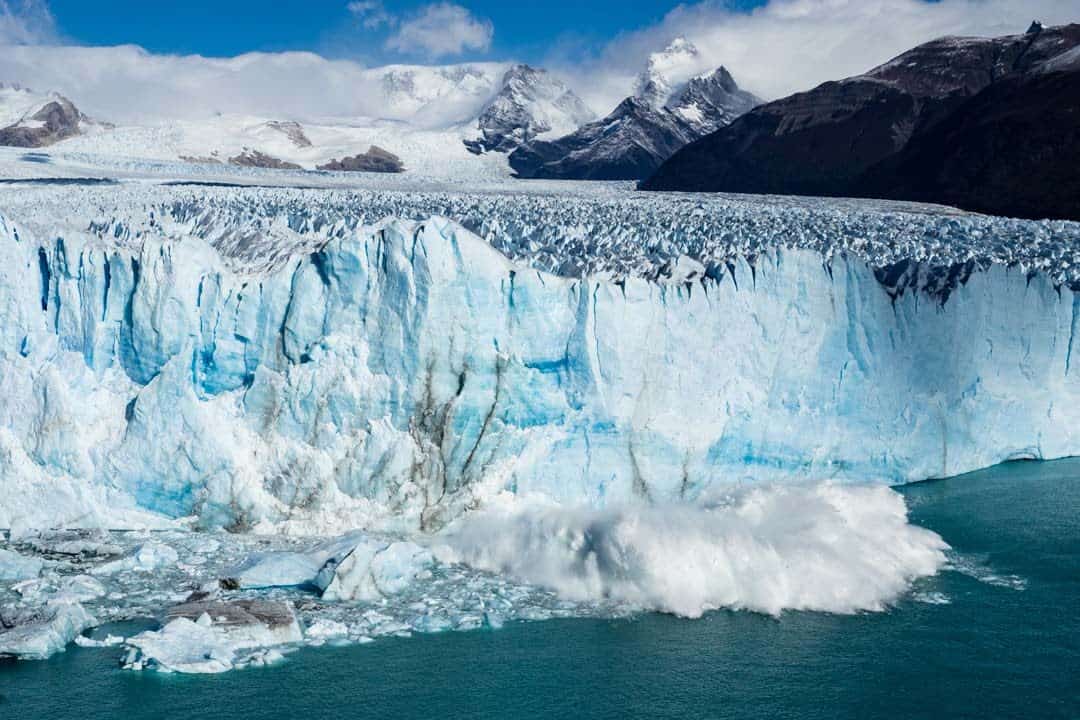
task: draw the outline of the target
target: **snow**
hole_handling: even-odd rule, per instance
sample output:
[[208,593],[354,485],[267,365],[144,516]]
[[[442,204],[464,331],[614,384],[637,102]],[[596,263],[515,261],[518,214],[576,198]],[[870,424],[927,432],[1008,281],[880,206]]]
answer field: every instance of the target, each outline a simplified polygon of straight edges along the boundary
[[677,37],[663,50],[649,54],[646,67],[638,77],[635,91],[636,95],[646,100],[656,109],[663,108],[677,92],[680,86],[708,69],[706,65],[707,61],[693,43],[682,37]]
[[239,115],[224,115],[195,121],[174,120],[145,122],[72,138],[50,147],[49,151],[116,159],[175,161],[187,158],[195,164],[210,162],[224,163],[249,148],[311,170],[335,158],[350,157],[365,152],[374,144],[401,157],[407,172],[427,175],[445,173],[469,177],[508,176],[510,171],[504,157],[478,157],[469,153],[462,142],[476,131],[464,125],[433,129],[417,128],[392,121],[362,120],[306,123],[301,126],[312,145],[300,148],[284,133],[269,127],[266,117]]

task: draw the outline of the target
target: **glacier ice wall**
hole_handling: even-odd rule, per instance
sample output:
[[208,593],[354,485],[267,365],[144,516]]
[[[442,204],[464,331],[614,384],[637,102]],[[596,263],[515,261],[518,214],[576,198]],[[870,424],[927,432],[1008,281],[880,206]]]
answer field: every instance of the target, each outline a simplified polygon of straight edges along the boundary
[[685,284],[562,278],[512,263],[481,239],[444,218],[358,227],[312,253],[291,256],[271,271],[243,273],[197,237],[166,241],[149,234],[133,246],[118,247],[86,233],[31,234],[10,218],[0,218],[0,493],[0,528],[51,525],[136,525],[195,515],[203,526],[267,527],[328,532],[364,524],[432,530],[496,494],[541,495],[559,502],[602,507],[636,501],[693,500],[724,483],[831,479],[893,483],[957,474],[1010,459],[1063,457],[1080,451],[1080,356],[1074,357],[1080,296],[1040,275],[1030,277],[999,265],[974,274],[943,303],[917,291],[891,297],[864,261],[805,250],[777,250],[733,264],[728,275]]

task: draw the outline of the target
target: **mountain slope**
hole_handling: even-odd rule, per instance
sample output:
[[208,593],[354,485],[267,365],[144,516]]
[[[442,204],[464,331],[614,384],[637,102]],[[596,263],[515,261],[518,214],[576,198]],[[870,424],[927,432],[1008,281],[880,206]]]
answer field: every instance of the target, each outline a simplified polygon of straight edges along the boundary
[[71,101],[58,94],[41,95],[21,88],[0,86],[0,146],[35,148],[45,147],[82,133],[81,125],[88,121]]
[[595,118],[595,114],[585,105],[583,101],[561,82],[543,70],[520,64],[509,69],[503,79],[502,88],[479,116],[478,125],[481,135],[481,139],[466,141],[466,146],[475,153],[490,151],[509,152],[525,142],[545,133],[567,134]]
[[1011,77],[991,85],[930,130],[914,137],[902,152],[866,174],[867,192],[876,196],[937,202],[993,214],[1035,218],[1080,219],[1080,73],[1073,69]]
[[664,109],[656,109],[640,98],[630,97],[625,100],[606,118],[586,125],[568,136],[552,141],[535,141],[524,145],[510,154],[510,165],[519,176],[531,178],[604,180],[637,179],[646,176],[664,160],[695,137],[693,128],[680,117]]
[[607,117],[584,126],[567,136],[551,141],[537,140],[524,144],[510,155],[510,165],[519,177],[534,178],[604,180],[634,180],[647,177],[677,150],[693,140],[728,124],[760,102],[754,95],[740,89],[728,71],[722,67],[708,74],[681,79],[701,65],[697,50],[685,40],[677,40],[660,53],[654,53],[638,81],[635,95],[626,99]]
[[[1056,67],[1058,75],[1076,72],[1075,67],[1059,59],[1080,44],[1080,24],[1046,29],[1036,24],[1027,34],[994,38],[945,38],[922,45],[861,76],[824,84],[813,90],[758,107],[721,130],[679,151],[642,185],[642,189],[882,197],[954,202],[966,207],[991,211],[1018,212],[1002,199],[1026,182],[1016,163],[999,154],[1021,147],[1008,141],[1008,133],[1022,129],[1025,152],[1042,158],[1038,166],[1045,171],[1048,163],[1058,163],[1061,169],[1047,171],[1047,177],[1076,175],[1067,166],[1068,153],[1048,152],[1061,144],[1056,139],[1075,131],[1075,98],[1067,88],[1051,87],[1062,104],[1039,132],[1044,139],[1033,145],[1032,126],[1039,120],[1024,107],[1036,101],[1048,67]],[[997,118],[998,127],[969,147],[967,128],[986,127],[990,117]],[[999,173],[990,197],[982,198],[984,167],[996,165]],[[954,164],[957,176],[943,171],[953,153],[962,153],[964,170]],[[1027,205],[1023,214],[1056,214],[1036,203]],[[1033,198],[1054,188],[1023,187]],[[1007,123],[1005,117],[1026,118],[1019,126]],[[966,189],[950,190],[956,181],[966,183]]]

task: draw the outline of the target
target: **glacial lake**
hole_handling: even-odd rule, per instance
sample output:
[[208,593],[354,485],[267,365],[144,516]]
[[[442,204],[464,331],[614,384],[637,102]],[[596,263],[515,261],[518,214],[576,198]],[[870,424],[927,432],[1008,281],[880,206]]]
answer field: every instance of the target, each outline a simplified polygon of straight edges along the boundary
[[211,676],[181,676],[120,670],[118,648],[71,648],[45,662],[0,661],[0,718],[78,719],[225,718],[231,720],[314,717],[379,718],[950,718],[971,717],[1080,718],[1080,459],[1046,463],[1013,463],[971,475],[903,487],[915,523],[939,532],[954,548],[952,568],[921,582],[889,611],[848,616],[791,612],[775,618],[744,612],[714,612],[697,621],[650,613],[619,620],[588,619],[509,623],[500,629],[394,638],[358,646],[308,648],[289,654],[284,664]]

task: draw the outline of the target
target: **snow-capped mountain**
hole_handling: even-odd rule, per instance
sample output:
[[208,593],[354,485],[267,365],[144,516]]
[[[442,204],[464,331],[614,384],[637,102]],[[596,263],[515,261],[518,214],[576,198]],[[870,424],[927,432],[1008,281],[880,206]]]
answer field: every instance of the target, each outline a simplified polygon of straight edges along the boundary
[[726,67],[722,67],[707,75],[690,79],[676,95],[668,101],[666,107],[694,128],[695,134],[700,137],[709,134],[727,125],[759,104],[762,100],[739,87]]
[[0,86],[0,145],[33,148],[44,147],[81,134],[89,121],[70,100],[56,93],[41,94],[15,86]]
[[680,37],[672,41],[664,50],[650,54],[645,67],[637,79],[634,91],[635,96],[642,98],[655,108],[662,108],[680,91],[688,80],[706,69],[700,52],[695,45],[686,39]]
[[[54,150],[119,159],[178,161],[205,164],[239,164],[269,168],[372,167],[372,163],[346,162],[377,146],[396,156],[411,173],[452,177],[509,175],[504,157],[475,159],[461,143],[476,135],[476,119],[499,91],[509,63],[474,63],[440,66],[400,65],[366,68],[350,62],[326,60],[310,53],[250,54],[229,59],[177,58],[165,63],[139,48],[19,47],[7,48],[0,58],[0,80],[56,90],[73,103],[54,96],[55,106],[35,119],[50,97],[9,88],[0,91],[0,129],[9,128],[0,138],[0,145],[55,145]],[[270,83],[295,89],[284,102],[261,90]],[[115,126],[91,125],[84,115],[110,120]]]
[[447,127],[474,120],[484,107],[500,89],[507,65],[500,63],[478,63],[474,64],[443,66],[418,66],[394,65],[365,71],[368,80],[378,84],[380,103],[368,114],[377,119],[405,121],[415,126],[425,128]]
[[730,123],[760,102],[754,95],[739,88],[731,74],[723,67],[702,75],[692,75],[702,63],[698,50],[685,39],[678,39],[661,52],[652,54],[635,87],[635,94],[622,102],[610,115],[560,139],[549,141],[539,139],[525,144],[510,155],[510,166],[522,177],[577,179],[632,180],[647,177],[665,160],[685,145]]
[[478,126],[481,137],[466,143],[470,150],[478,153],[491,150],[508,152],[538,136],[549,134],[556,137],[568,134],[596,117],[594,112],[562,82],[544,70],[521,64],[510,67],[504,77],[500,91],[478,117]]
[[[303,53],[255,54],[212,62],[203,58],[187,58],[184,72],[196,78],[206,74],[202,96],[190,97],[190,85],[167,77],[147,88],[145,76],[127,77],[131,67],[140,67],[150,77],[158,70],[150,55],[133,48],[58,48],[45,57],[38,48],[14,48],[0,60],[3,77],[41,79],[88,107],[93,114],[119,123],[89,134],[84,114],[60,95],[49,100],[8,89],[0,97],[0,117],[7,118],[0,145],[40,146],[59,142],[64,151],[118,158],[148,159],[288,170],[383,167],[382,163],[350,162],[376,145],[397,158],[391,165],[421,174],[446,177],[509,175],[512,167],[522,176],[637,179],[648,175],[679,147],[724,125],[756,103],[723,68],[701,75],[702,57],[693,44],[681,39],[649,57],[633,96],[595,126],[595,115],[565,83],[545,70],[522,64],[478,63],[442,66],[395,65],[365,69]],[[265,75],[311,77],[297,84],[298,97],[324,87],[322,99],[298,106],[262,108],[258,82]],[[126,77],[141,99],[137,109],[110,99]],[[68,75],[55,72],[57,55],[75,60]],[[503,154],[522,150],[512,162],[500,157],[472,159],[493,150]],[[115,73],[86,74],[86,67],[115,68]],[[348,86],[351,93],[343,98],[340,87]]]

